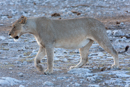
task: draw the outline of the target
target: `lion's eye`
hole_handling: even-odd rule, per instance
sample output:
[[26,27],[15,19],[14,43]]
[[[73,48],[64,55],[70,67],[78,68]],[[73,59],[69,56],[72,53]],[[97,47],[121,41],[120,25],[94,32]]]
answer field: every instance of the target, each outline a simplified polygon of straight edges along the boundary
[[17,28],[15,26],[12,28]]

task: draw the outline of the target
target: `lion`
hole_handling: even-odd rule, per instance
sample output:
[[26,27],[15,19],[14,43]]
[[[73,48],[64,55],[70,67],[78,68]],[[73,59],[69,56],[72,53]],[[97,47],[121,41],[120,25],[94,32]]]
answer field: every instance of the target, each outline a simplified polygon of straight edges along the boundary
[[[75,49],[79,49],[80,55],[81,56],[80,61],[77,65],[69,67],[71,68],[69,69],[78,68],[79,68],[86,64],[88,60],[88,57],[89,49],[95,40],[104,50],[112,55],[114,60],[114,65],[113,63],[112,68],[117,68],[119,67],[119,63],[118,54],[116,50],[113,47],[109,39],[108,38],[104,24],[97,20],[98,19],[90,18],[84,18],[66,19],[52,19],[44,17],[40,17],[28,18],[24,16],[23,16],[15,22],[12,26],[12,28],[9,33],[9,34],[12,38],[17,39],[22,35],[26,33],[28,33],[33,34],[40,48],[35,58],[34,59],[34,63],[37,69],[45,74],[52,74],[53,72],[53,64],[54,48],[60,48]],[[44,72],[42,65],[40,63],[41,59],[46,55],[47,55],[47,68]]]

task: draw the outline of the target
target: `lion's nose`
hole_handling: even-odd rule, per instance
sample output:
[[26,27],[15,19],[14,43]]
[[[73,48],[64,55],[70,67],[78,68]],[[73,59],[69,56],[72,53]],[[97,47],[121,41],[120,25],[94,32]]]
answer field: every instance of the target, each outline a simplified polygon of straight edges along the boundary
[[9,37],[11,35],[9,32]]

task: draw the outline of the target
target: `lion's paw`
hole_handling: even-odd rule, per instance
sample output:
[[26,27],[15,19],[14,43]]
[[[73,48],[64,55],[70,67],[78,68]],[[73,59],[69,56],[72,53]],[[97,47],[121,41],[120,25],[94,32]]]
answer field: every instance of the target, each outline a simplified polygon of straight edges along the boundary
[[53,73],[53,70],[48,69],[47,68],[44,72],[45,75],[49,75]]
[[43,65],[37,64],[36,67],[38,71],[43,72],[44,70],[42,66]]
[[120,70],[119,65],[115,65],[114,63],[111,67],[112,69],[119,70],[119,68]]

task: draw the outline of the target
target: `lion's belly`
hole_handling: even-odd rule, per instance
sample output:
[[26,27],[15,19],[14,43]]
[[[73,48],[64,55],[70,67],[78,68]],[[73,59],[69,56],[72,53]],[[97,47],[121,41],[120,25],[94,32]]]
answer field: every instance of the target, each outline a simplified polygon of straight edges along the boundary
[[85,39],[81,40],[77,40],[79,41],[73,40],[59,40],[55,42],[55,47],[58,48],[63,48],[72,49],[76,49],[84,47],[90,40],[88,39]]

